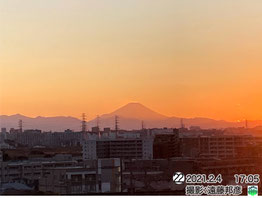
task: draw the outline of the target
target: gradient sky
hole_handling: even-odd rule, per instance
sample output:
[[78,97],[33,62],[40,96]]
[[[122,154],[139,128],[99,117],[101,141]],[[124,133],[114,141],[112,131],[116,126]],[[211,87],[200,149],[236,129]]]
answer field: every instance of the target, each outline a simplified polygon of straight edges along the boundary
[[67,115],[80,117],[82,112],[86,112],[89,118],[93,117],[98,114],[108,113],[129,102],[137,101],[163,114],[185,117],[193,117],[197,116],[236,121],[246,118],[251,120],[262,119],[262,0],[121,0],[6,0],[0,0],[0,113],[9,115],[19,113],[29,116],[46,116]]

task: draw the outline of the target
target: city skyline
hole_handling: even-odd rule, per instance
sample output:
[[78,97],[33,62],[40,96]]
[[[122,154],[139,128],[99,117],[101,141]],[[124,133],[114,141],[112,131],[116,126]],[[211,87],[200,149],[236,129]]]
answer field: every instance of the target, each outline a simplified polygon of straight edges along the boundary
[[0,115],[10,115],[19,113],[30,117],[41,116],[57,116],[61,115],[79,117],[82,112],[86,112],[89,119],[101,114],[112,111],[123,105],[133,101],[137,101],[167,116],[188,117],[205,117],[220,120],[236,121],[245,119],[252,120],[262,120],[262,94],[258,86],[262,84],[261,75],[261,59],[262,49],[261,45],[262,25],[262,2],[258,0],[249,1],[245,0],[236,1],[230,0],[211,1],[204,0],[196,1],[192,0],[182,1],[167,0],[163,2],[149,0],[135,1],[106,1],[102,2],[92,1],[49,1],[37,1],[33,0],[19,1],[6,1],[0,0],[1,13],[0,22],[1,29],[0,34]]

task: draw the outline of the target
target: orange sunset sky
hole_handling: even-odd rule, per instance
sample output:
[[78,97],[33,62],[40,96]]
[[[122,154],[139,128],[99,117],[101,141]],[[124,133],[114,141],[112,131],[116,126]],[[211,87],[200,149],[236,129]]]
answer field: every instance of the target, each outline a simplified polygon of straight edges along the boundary
[[193,117],[197,116],[234,121],[246,118],[250,120],[262,119],[262,0],[122,0],[0,0],[0,114],[10,115],[18,113],[28,116],[53,116],[62,115],[80,117],[82,112],[86,112],[89,119],[99,114],[108,113],[129,102],[139,102],[160,113],[170,116]]

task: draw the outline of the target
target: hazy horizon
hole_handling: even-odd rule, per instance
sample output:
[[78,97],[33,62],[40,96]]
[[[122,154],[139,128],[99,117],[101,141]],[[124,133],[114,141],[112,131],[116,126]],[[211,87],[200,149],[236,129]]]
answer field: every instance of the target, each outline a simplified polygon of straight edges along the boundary
[[[245,119],[241,120],[233,121],[222,119],[217,119],[209,117],[203,117],[199,116],[191,117],[181,117],[174,115],[168,116],[160,112],[157,112],[150,108],[145,105],[138,102],[132,102],[128,103],[119,107],[113,111],[111,112],[105,112],[99,115],[97,115],[93,117],[88,116],[88,114],[84,112],[80,114],[79,115],[79,116],[62,115],[44,116],[43,115],[31,116],[20,113],[10,114],[9,115],[5,114],[0,114],[0,116],[14,116],[18,115],[23,116],[30,118],[36,118],[41,117],[45,118],[58,117],[70,117],[82,120],[82,114],[85,113],[85,116],[88,118],[87,121],[91,121],[92,120],[97,119],[97,116],[107,116],[109,113],[110,115],[112,114],[116,115],[121,118],[122,117],[118,115],[120,114],[114,113],[117,111],[131,104],[136,104],[141,105],[153,112],[160,115],[165,117],[165,119],[174,118],[192,119],[196,118],[205,119],[210,119],[218,121],[235,122],[243,122],[247,121]],[[123,116],[123,118],[133,118],[136,116]],[[250,121],[261,121],[259,120],[247,120]],[[137,115],[139,115],[138,113]]]
[[165,115],[189,118],[194,117],[204,117],[219,120],[237,121],[246,119],[251,120],[262,120],[262,92],[260,91],[262,67],[262,45],[262,0],[218,0],[214,1],[202,0],[167,0],[163,1],[151,0],[110,0],[106,1],[84,0],[25,0],[21,1],[17,0],[9,1],[0,0],[0,74],[0,115],[11,115],[19,113],[31,117],[65,115],[79,118],[82,112],[86,112],[89,119],[102,114],[113,111],[123,105],[133,101],[138,101],[152,109]]
[[[99,115],[99,121],[96,116],[96,118],[86,120],[87,124],[90,130],[93,126],[97,126],[97,122],[99,122],[99,126],[102,128],[110,127],[112,130],[115,126],[115,116],[118,116],[118,118],[121,129],[130,130],[137,130],[141,129],[141,125],[143,121],[143,127],[154,128],[177,128],[181,126],[181,118],[177,117],[168,117],[152,110],[143,105],[139,103],[129,103],[112,112]],[[39,116],[32,118],[20,114],[16,114],[11,116],[0,116],[0,126],[6,128],[15,128],[18,122],[22,121],[24,129],[30,129],[35,128],[40,129],[44,131],[63,131],[67,129],[79,130],[82,122],[82,118],[76,117],[61,116],[51,117],[45,117]],[[224,120],[216,120],[208,118],[198,117],[193,118],[183,118],[184,127],[185,126],[189,127],[194,126],[198,126],[204,129],[208,129],[213,128],[220,129],[232,127],[242,127],[247,126],[246,121],[238,122],[228,122]],[[262,121],[254,121],[248,120],[248,128],[253,128],[258,126],[262,126]]]

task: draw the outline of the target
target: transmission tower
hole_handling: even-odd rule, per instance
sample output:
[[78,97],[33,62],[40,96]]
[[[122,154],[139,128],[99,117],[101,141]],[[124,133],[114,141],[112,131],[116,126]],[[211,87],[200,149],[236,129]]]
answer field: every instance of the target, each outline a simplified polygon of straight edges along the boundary
[[19,132],[23,132],[23,121],[21,120],[20,119],[18,123],[19,131]]
[[180,121],[181,123],[181,128],[184,129],[185,127],[183,120],[183,119],[182,117]]
[[100,117],[101,116],[97,115],[97,120],[96,118],[97,126],[98,130],[100,130],[100,125],[99,127],[100,123]]
[[119,118],[116,114],[115,119],[115,131],[118,132],[119,128]]
[[145,125],[143,120],[141,124],[141,129],[144,130],[145,129]]
[[86,132],[86,116],[84,112],[82,115],[82,132]]

